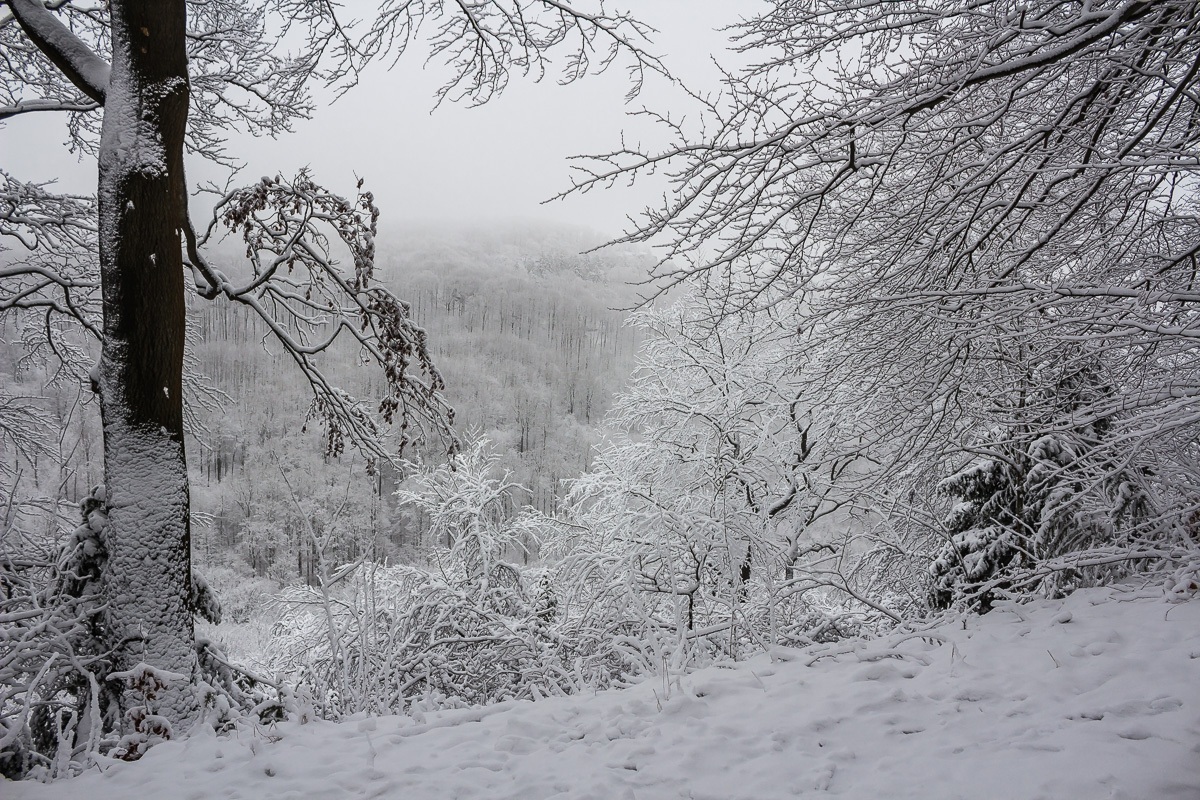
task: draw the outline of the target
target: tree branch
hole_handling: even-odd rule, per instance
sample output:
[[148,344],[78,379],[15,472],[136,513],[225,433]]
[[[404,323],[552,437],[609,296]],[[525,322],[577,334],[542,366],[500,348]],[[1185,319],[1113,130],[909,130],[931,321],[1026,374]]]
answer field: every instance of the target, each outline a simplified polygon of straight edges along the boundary
[[102,106],[97,102],[69,101],[37,98],[29,100],[23,100],[9,106],[0,106],[0,120],[11,118],[21,114],[44,111],[89,112]]
[[104,104],[111,71],[109,64],[96,54],[41,3],[34,0],[5,0],[24,32],[45,56],[78,88],[99,105]]

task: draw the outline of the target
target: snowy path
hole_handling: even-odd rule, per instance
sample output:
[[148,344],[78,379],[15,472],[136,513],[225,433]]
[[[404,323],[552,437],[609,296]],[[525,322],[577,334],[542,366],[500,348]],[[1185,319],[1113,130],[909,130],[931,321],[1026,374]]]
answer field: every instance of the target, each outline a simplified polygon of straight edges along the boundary
[[620,692],[433,715],[422,725],[403,718],[282,726],[268,738],[247,734],[227,740],[204,735],[155,748],[143,761],[53,785],[7,784],[0,786],[4,798],[181,798],[450,798],[755,799],[793,797],[898,798],[1195,800],[1200,797],[1200,600],[1176,604],[1130,592],[1097,589],[1060,601],[1004,609],[934,633],[945,642],[912,639],[899,645],[903,658],[884,657],[880,642],[807,664],[818,652],[788,651],[785,661],[760,658],[732,669],[712,668],[665,683],[654,681]]

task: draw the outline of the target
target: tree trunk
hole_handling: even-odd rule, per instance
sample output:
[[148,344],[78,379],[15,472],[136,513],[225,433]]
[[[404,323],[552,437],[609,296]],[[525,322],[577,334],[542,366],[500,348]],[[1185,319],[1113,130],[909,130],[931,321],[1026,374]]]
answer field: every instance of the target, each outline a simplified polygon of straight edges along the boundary
[[[190,595],[189,493],[185,460],[181,389],[185,323],[184,279],[179,232],[186,201],[183,167],[183,145],[189,97],[185,43],[185,0],[112,0],[112,73],[105,104],[99,160],[99,241],[105,336],[98,378],[102,411],[108,520],[104,536],[107,558],[103,581],[107,612],[106,636],[116,649],[115,668],[125,670],[141,662],[187,676],[189,683],[175,684],[156,700],[158,712],[169,719],[176,733],[185,732],[198,711],[191,683],[196,665]],[[136,695],[121,704],[122,709],[142,702]]]

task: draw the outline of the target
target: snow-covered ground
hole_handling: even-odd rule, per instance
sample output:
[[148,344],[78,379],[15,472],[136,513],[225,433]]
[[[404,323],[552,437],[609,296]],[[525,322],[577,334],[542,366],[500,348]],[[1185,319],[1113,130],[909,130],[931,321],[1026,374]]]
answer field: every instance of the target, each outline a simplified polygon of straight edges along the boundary
[[59,784],[3,784],[4,798],[87,798],[91,800],[237,798],[580,798],[711,798],[719,800],[795,797],[896,798],[1197,800],[1200,796],[1200,601],[1167,603],[1159,590],[1115,589],[1083,591],[1065,600],[1002,606],[989,615],[950,622],[917,637],[781,652],[736,665],[651,681],[626,690],[430,715],[423,721],[399,717],[287,725],[228,738],[202,735],[156,747],[140,763],[119,763]]

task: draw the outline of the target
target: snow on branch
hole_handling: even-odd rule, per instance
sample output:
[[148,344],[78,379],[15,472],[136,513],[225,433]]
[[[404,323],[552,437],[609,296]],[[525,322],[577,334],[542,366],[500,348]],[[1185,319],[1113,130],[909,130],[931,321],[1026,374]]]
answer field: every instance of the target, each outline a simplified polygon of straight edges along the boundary
[[13,311],[22,311],[21,324],[28,351],[34,358],[43,347],[49,348],[61,363],[76,367],[75,372],[86,371],[87,356],[76,339],[68,333],[79,326],[98,341],[100,337],[100,281],[94,258],[96,227],[94,198],[53,194],[42,185],[22,182],[0,171],[0,250],[8,250],[14,255],[0,267],[0,315]]
[[[756,271],[750,290],[764,281],[783,281],[801,291],[811,289],[813,277],[841,259],[895,264],[896,270],[937,263],[937,275],[1001,257],[1010,271],[992,273],[1002,281],[1017,268],[1062,257],[1055,243],[1109,232],[1124,238],[1130,228],[1169,218],[1171,179],[1196,170],[1195,90],[1196,4],[1189,2],[1110,2],[1084,5],[1000,3],[981,8],[954,2],[866,4],[778,1],[765,14],[748,19],[735,32],[739,49],[758,56],[754,66],[727,78],[727,90],[715,99],[696,98],[702,126],[657,117],[678,144],[653,153],[625,147],[580,165],[577,192],[655,169],[670,169],[677,191],[665,208],[650,213],[628,239],[644,242],[666,233],[674,242],[665,249],[659,275],[673,285],[696,273],[742,269]],[[820,56],[835,50],[846,55],[836,64]],[[1122,207],[1103,206],[1114,197],[1131,200]]]
[[9,118],[28,113],[44,111],[61,111],[83,113],[99,109],[101,104],[95,102],[63,101],[46,98],[22,100],[10,105],[0,106],[0,120]]
[[9,9],[28,37],[37,47],[76,87],[99,105],[103,105],[107,91],[111,69],[109,64],[68,28],[39,0],[7,0]]

